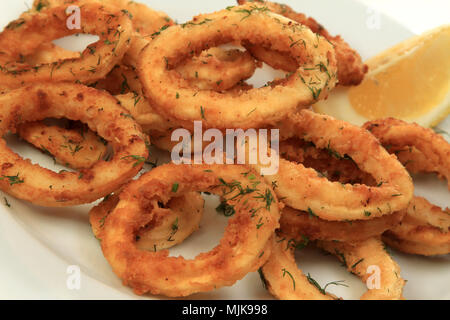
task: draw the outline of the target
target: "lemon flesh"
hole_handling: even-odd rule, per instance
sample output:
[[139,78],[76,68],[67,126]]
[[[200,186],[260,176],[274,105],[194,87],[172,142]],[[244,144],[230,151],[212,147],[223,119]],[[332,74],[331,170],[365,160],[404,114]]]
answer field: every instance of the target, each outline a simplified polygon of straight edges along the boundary
[[433,34],[420,43],[402,58],[395,62],[380,68],[368,76],[362,84],[349,90],[349,101],[358,113],[370,119],[376,119],[386,117],[392,117],[406,119],[414,119],[422,116],[444,101],[450,89],[450,27],[444,32]]
[[348,88],[338,88],[332,93],[327,101],[319,102],[314,108],[317,112],[326,113],[359,125],[366,121],[390,117],[418,123],[424,126],[432,126],[437,124],[450,113],[450,26],[444,26],[424,34],[405,41],[367,61],[370,71],[363,82],[359,86]]

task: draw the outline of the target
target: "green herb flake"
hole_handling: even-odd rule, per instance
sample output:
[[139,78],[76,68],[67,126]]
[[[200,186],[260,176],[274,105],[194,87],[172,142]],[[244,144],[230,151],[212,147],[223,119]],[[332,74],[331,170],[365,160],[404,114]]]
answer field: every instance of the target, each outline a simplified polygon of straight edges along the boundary
[[128,15],[130,19],[133,19],[133,15],[127,10],[125,9],[123,9],[120,11],[126,15]]
[[133,167],[136,167],[147,162],[147,159],[144,157],[136,155],[129,155],[124,157],[120,159],[122,160],[126,160],[128,159],[135,160],[135,164],[134,162]]
[[283,279],[287,274],[290,277],[293,283],[293,289],[295,292],[296,288],[296,285],[295,280],[291,273],[287,270],[284,268],[282,269],[283,275]]
[[434,132],[441,135],[446,135],[450,137],[450,134],[446,131],[440,128],[436,127],[432,129],[434,130]]
[[234,215],[236,212],[234,206],[230,205],[225,201],[222,201],[218,207],[216,209],[217,212],[222,214],[226,217],[230,217]]
[[202,119],[205,119],[206,121],[205,115],[205,111],[202,105],[200,108],[200,111]]
[[205,24],[208,22],[210,22],[214,20],[210,19],[207,18],[202,21],[198,23],[190,22],[185,23],[180,26],[184,29],[188,26],[197,26]]
[[351,269],[355,269],[357,265],[358,265],[364,261],[364,259],[361,259],[355,263],[351,266]]
[[35,10],[39,12],[47,5],[45,4],[41,1],[39,1],[38,4],[37,4],[35,9],[37,9]]
[[348,287],[349,286],[343,283],[345,282],[344,280],[329,282],[331,283],[326,284],[324,288],[321,287],[317,281],[313,279],[309,273],[308,273],[307,277],[308,281],[318,289],[322,294],[326,295],[326,290],[328,286],[332,285]]
[[258,273],[262,282],[263,286],[263,288],[267,290],[268,286],[267,280],[266,279],[261,268],[259,268],[258,271]]
[[318,218],[318,217],[311,208],[307,208],[309,209],[307,210],[310,217],[314,218]]
[[307,247],[310,242],[310,240],[307,236],[301,235],[302,239],[301,241],[297,241],[294,239],[290,239],[287,244],[287,250],[292,248],[293,249],[297,250],[301,250]]
[[335,254],[339,257],[342,262],[342,266],[345,266],[343,267],[347,266],[347,262],[344,254],[337,249],[335,249]]
[[15,176],[8,176],[2,175],[0,178],[0,180],[4,180],[7,179],[9,180],[9,184],[12,186],[16,184],[20,184],[24,183],[24,179],[22,179],[19,177],[19,173]]
[[273,202],[275,201],[275,199],[270,189],[266,189],[265,193],[264,194],[260,193],[256,196],[253,198],[257,199],[261,199],[263,203],[264,202],[265,202],[266,208],[269,211]]
[[[172,237],[178,232],[179,228],[179,221],[178,216],[175,221],[173,223],[171,227],[172,231],[172,232],[167,241],[171,242],[175,241]],[[156,247],[155,250],[156,252]]]
[[10,29],[11,30],[16,29],[20,27],[25,24],[26,20],[22,18],[14,21],[13,21],[6,26],[6,29]]
[[164,25],[166,26],[161,27],[159,31],[152,34],[151,37],[154,38],[159,35],[162,33],[160,32],[162,32],[168,28],[169,28],[169,25]]
[[270,10],[266,7],[251,6],[250,8],[251,8],[250,10],[246,9],[241,9],[234,11],[239,13],[243,13],[246,15],[240,20],[242,21],[248,18],[252,15],[253,12],[266,12]]
[[131,114],[127,114],[122,112],[120,115],[125,118],[127,118],[134,119],[134,118]]

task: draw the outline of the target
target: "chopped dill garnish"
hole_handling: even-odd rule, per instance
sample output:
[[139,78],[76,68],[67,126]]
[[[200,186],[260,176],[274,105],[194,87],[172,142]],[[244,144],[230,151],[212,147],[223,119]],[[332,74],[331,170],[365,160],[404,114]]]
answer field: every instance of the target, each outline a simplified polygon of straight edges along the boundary
[[283,279],[286,275],[286,274],[290,277],[293,283],[293,288],[295,292],[296,286],[295,280],[290,272],[284,268],[282,269],[283,275]]
[[270,210],[272,204],[275,200],[275,199],[270,189],[266,189],[265,194],[259,193],[259,195],[254,197],[256,199],[262,199],[263,202],[265,202],[266,209],[269,210]]
[[131,159],[135,160],[135,164],[134,162],[133,167],[136,167],[144,163],[144,164],[148,163],[147,159],[144,157],[136,155],[129,155],[124,157],[120,159],[122,160]]
[[264,7],[250,6],[251,10],[246,9],[242,9],[236,10],[236,12],[241,13],[247,14],[240,20],[242,21],[248,18],[252,15],[253,12],[266,12],[270,10],[266,7]]
[[171,227],[172,231],[172,232],[167,241],[172,242],[176,240],[172,239],[172,237],[178,232],[179,228],[179,223],[178,216],[175,221],[173,223]]
[[359,264],[365,260],[363,259],[365,258],[361,259],[351,266],[351,269],[353,269]]
[[307,247],[310,241],[310,240],[307,236],[301,235],[302,239],[302,241],[298,241],[294,239],[291,239],[288,241],[286,250],[293,248],[293,249],[297,250],[301,250]]
[[329,282],[331,283],[326,284],[324,288],[321,287],[317,281],[313,279],[309,273],[308,273],[307,277],[308,281],[318,289],[322,294],[326,295],[326,290],[328,286],[332,285],[348,287],[349,286],[343,283],[345,282],[344,280]]
[[314,218],[318,218],[318,217],[311,208],[308,208],[308,213],[310,217]]
[[18,172],[16,176],[8,176],[2,175],[0,178],[0,180],[3,180],[8,179],[11,186],[16,185],[14,184],[19,184],[24,183],[24,179],[22,179],[19,177],[19,173]]
[[226,217],[229,217],[234,215],[236,211],[235,210],[234,206],[230,205],[225,201],[222,201],[218,207],[216,209],[217,212],[222,214]]
[[259,268],[258,271],[258,273],[262,282],[263,286],[263,288],[267,290],[268,286],[267,285],[267,281],[263,273],[261,268]]
[[200,110],[202,119],[205,119],[206,121],[205,115],[205,111],[202,105],[200,108]]

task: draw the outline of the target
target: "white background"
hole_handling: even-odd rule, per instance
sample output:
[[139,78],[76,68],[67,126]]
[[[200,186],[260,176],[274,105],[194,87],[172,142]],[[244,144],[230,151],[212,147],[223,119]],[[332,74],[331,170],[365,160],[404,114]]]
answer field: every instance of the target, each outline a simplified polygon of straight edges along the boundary
[[421,33],[441,25],[450,23],[450,1],[446,0],[358,0],[379,10],[389,16],[417,34]]

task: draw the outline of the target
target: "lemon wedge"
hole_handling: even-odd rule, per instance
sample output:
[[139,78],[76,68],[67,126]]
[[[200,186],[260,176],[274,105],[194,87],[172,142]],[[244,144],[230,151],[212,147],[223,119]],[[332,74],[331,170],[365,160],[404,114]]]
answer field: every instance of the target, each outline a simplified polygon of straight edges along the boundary
[[446,25],[405,41],[385,51],[366,62],[370,70],[364,81],[359,86],[348,88],[340,87],[334,90],[326,101],[322,101],[313,106],[316,112],[328,114],[336,118],[348,121],[357,125],[361,125],[370,120],[392,117],[419,124],[426,127],[432,127],[436,125],[448,116],[450,111],[450,25]]

